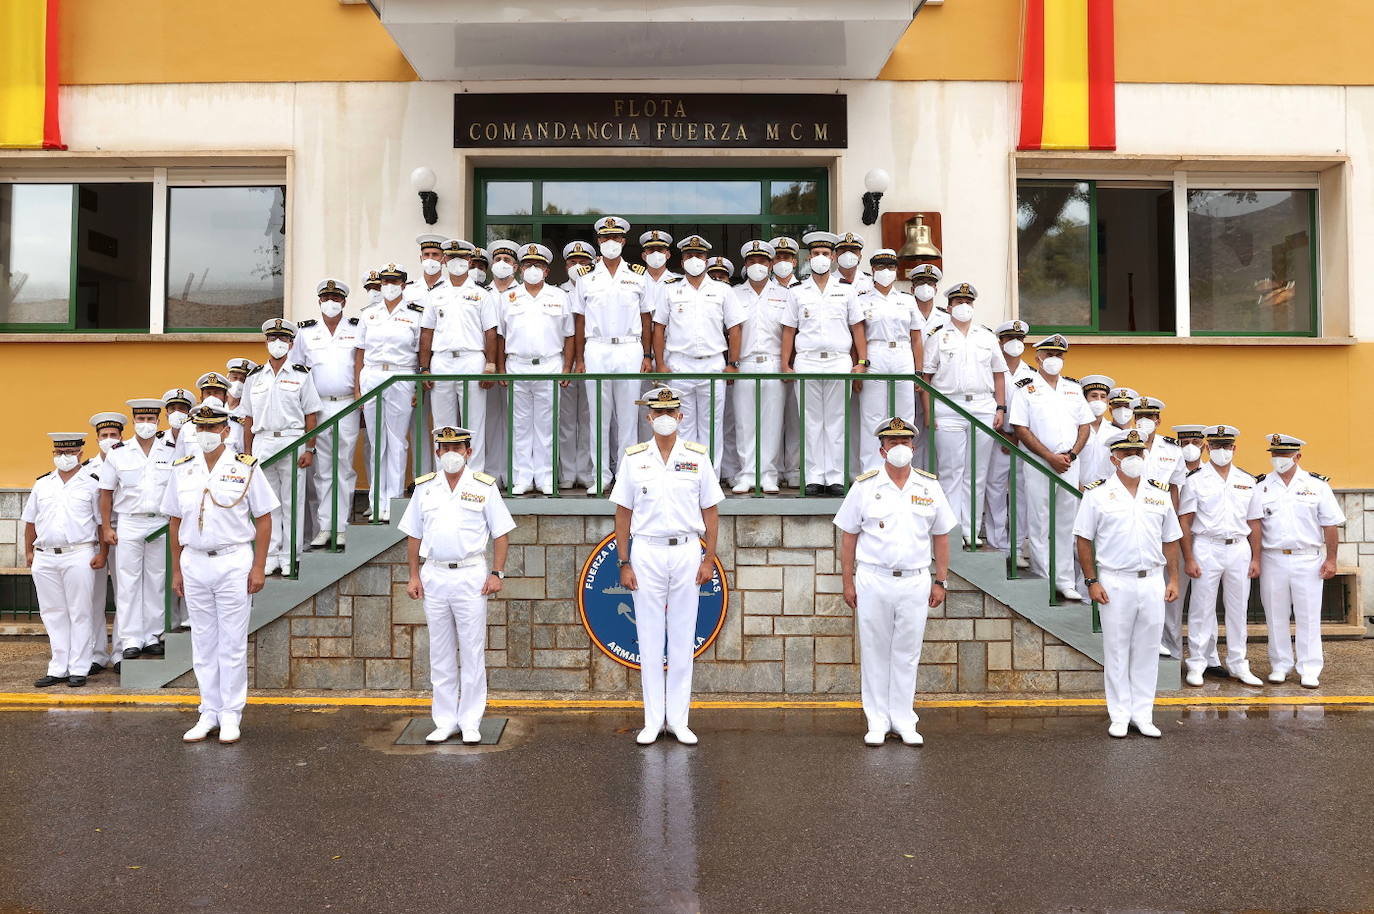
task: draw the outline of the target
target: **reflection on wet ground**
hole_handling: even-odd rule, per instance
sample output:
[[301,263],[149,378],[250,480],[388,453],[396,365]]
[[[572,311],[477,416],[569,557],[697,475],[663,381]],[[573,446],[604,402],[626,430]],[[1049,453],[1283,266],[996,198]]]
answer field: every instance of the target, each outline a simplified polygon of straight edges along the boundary
[[635,711],[514,712],[499,747],[395,747],[409,712],[250,707],[241,744],[182,746],[177,737],[195,716],[188,710],[49,709],[1,712],[0,911],[266,912],[271,911],[887,911],[1066,912],[1355,911],[1374,909],[1365,788],[1374,746],[1374,707],[1256,705],[1159,708],[1163,739],[1109,740],[1100,708],[923,709],[924,749],[863,747],[860,712],[848,710],[700,710],[692,718],[702,745],[634,747]]

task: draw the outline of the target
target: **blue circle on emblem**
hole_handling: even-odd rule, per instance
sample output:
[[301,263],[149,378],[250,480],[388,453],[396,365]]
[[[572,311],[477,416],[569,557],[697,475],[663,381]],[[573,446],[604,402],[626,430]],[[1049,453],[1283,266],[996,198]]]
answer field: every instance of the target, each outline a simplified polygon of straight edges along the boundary
[[[633,593],[621,586],[614,533],[604,538],[594,549],[582,567],[577,594],[577,604],[581,620],[592,641],[603,653],[622,665],[636,670],[640,668],[640,653],[634,614]],[[728,591],[723,568],[717,558],[712,579],[701,586],[693,656],[699,656],[714,642],[724,624],[728,599]]]

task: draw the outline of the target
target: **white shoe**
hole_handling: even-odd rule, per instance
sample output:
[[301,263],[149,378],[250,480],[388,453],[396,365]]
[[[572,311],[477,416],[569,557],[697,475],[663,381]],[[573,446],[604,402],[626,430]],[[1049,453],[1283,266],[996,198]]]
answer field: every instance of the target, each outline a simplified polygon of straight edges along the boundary
[[674,728],[669,728],[670,732],[674,735],[678,742],[684,745],[695,745],[699,742],[698,738],[692,730],[685,726]]
[[184,742],[191,743],[203,741],[212,733],[219,729],[218,721],[213,715],[203,714],[199,717],[198,723],[189,730],[184,733],[182,738]]
[[343,547],[345,544],[345,533],[341,530],[337,535],[336,539],[336,543],[339,547]]
[[909,729],[899,731],[899,735],[903,743],[908,746],[922,746],[924,741],[922,736],[914,727]]
[[1203,674],[1201,670],[1191,669],[1187,672],[1185,679],[1187,684],[1194,687],[1201,687],[1203,684]]
[[1112,722],[1109,726],[1108,731],[1110,736],[1114,738],[1125,738],[1128,731],[1128,722]]
[[876,730],[869,730],[865,735],[863,739],[865,745],[872,747],[882,746],[887,736],[886,731]]
[[1161,645],[1158,650],[1159,656],[1162,657],[1172,657],[1172,653],[1168,647]]
[[390,523],[390,503],[389,502],[381,507],[379,513],[379,518],[383,523]]
[[463,728],[461,732],[461,739],[464,744],[471,745],[481,744],[482,737],[479,729],[475,728]]
[[238,716],[234,714],[225,714],[220,722],[219,743],[225,745],[238,742],[241,736]]
[[1022,551],[1018,551],[1016,562],[1018,569],[1029,569],[1029,557]]
[[328,544],[330,537],[329,531],[322,531],[315,536],[310,542],[310,547],[322,547]]
[[529,490],[530,486],[517,484],[511,488],[511,494],[517,496],[526,494]]
[[586,494],[590,496],[607,495],[609,494],[612,488],[610,484],[601,485],[598,494],[598,488],[593,482],[586,487]]
[[427,743],[436,744],[444,742],[451,737],[454,731],[452,728],[437,727],[424,738]]
[[1136,721],[1135,725],[1137,729],[1142,735],[1152,738],[1158,738],[1162,737],[1162,731],[1151,722],[1145,721]]
[[1248,686],[1263,686],[1263,681],[1254,675],[1250,670],[1247,669],[1238,674],[1234,674],[1234,677],[1242,683]]
[[1077,602],[1083,602],[1083,597],[1073,586],[1061,588],[1060,593],[1065,600]]
[[1286,674],[1277,671],[1273,671],[1266,677],[1270,683],[1279,684],[1284,683],[1286,679]]
[[661,732],[658,728],[650,727],[645,727],[636,735],[636,741],[638,745],[644,746],[653,744],[658,738]]
[[744,494],[750,492],[754,487],[754,481],[742,479],[735,483],[731,491],[735,494]]
[[1306,688],[1318,688],[1320,684],[1318,676],[1314,674],[1301,675],[1300,684]]
[[270,557],[266,559],[264,567],[264,575],[269,576],[278,572],[281,570],[281,563],[273,557]]
[[540,486],[541,493],[547,496],[553,495],[555,490],[552,482]]
[[780,489],[777,480],[765,480],[763,484],[762,489],[765,494],[779,494]]

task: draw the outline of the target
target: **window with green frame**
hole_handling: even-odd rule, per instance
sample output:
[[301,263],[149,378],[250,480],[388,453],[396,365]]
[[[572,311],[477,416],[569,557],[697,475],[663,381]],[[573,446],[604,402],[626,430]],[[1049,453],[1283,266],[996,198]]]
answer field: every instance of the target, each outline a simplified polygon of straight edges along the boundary
[[826,169],[625,169],[479,169],[475,176],[474,241],[484,246],[498,239],[543,243],[555,253],[554,281],[562,281],[561,251],[570,240],[594,241],[593,223],[603,215],[619,215],[633,224],[624,255],[632,262],[640,262],[639,234],[652,228],[667,231],[677,240],[696,232],[712,244],[712,254],[728,257],[739,270],[739,249],[748,240],[786,235],[799,239],[803,233],[828,227],[828,190]]
[[[1312,336],[1318,334],[1317,289],[1316,190],[1308,189],[1187,188],[1185,225],[1176,225],[1173,182],[1024,179],[1017,181],[1018,315],[1037,330],[1087,334],[1173,336],[1184,326],[1191,335],[1246,336]],[[1184,238],[1188,254],[1188,289],[1177,289],[1174,238]],[[1180,292],[1186,303],[1186,316],[1180,312]]]

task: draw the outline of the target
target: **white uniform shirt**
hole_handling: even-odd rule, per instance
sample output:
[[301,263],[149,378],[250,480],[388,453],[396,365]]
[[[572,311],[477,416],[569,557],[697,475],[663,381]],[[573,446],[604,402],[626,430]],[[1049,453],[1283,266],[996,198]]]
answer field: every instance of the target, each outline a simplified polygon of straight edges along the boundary
[[465,470],[451,489],[443,472],[420,478],[400,524],[401,531],[420,540],[420,556],[437,561],[455,562],[483,552],[489,540],[509,533],[516,525],[502,499],[493,477]]
[[64,483],[56,470],[38,478],[32,488],[21,515],[23,523],[34,523],[36,532],[35,546],[58,547],[96,543],[99,521],[99,485],[97,471],[89,462],[77,468],[73,476]]
[[183,546],[208,552],[226,546],[253,542],[255,538],[255,519],[279,508],[280,503],[256,460],[236,453],[225,447],[211,470],[202,452],[181,459],[173,466],[172,477],[164,495],[160,513],[180,519],[179,538]]
[[1173,506],[1168,484],[1141,477],[1134,497],[1116,474],[1111,477],[1097,484],[1092,484],[1084,491],[1073,529],[1074,535],[1093,542],[1097,564],[1102,569],[1129,572],[1155,569],[1165,565],[1163,543],[1181,540],[1182,533]]
[[434,301],[441,291],[450,287],[446,269],[440,273],[438,279],[432,287],[427,286],[423,277],[407,282],[403,290],[403,301],[415,301],[427,307]]
[[858,304],[863,316],[866,336],[871,348],[876,343],[898,343],[910,348],[912,331],[921,332],[924,326],[924,321],[916,307],[915,299],[908,293],[892,289],[885,294],[871,287],[858,295]]
[[128,514],[160,514],[162,501],[176,455],[176,448],[167,433],[158,431],[146,456],[137,440],[126,441],[111,451],[99,471],[100,489],[112,492],[112,509],[115,515]]
[[1182,486],[1187,474],[1186,462],[1181,448],[1174,439],[1155,434],[1150,446],[1144,454],[1146,465],[1142,478],[1159,480],[1172,485]]
[[631,265],[622,261],[612,275],[604,261],[598,259],[587,273],[573,275],[570,306],[573,313],[583,315],[585,339],[592,340],[642,336],[641,314],[651,312],[656,285],[645,273],[639,272]]
[[853,344],[851,326],[863,320],[854,285],[844,281],[837,275],[831,275],[822,290],[811,277],[791,287],[793,297],[783,318],[783,324],[797,330],[794,347],[797,353],[832,352],[848,355]]
[[728,326],[741,325],[740,355],[742,360],[764,356],[781,357],[782,321],[792,297],[789,291],[770,278],[758,294],[748,282],[731,288],[726,299],[726,322]]
[[922,317],[924,331],[929,337],[935,331],[949,324],[950,319],[947,309],[941,306],[933,306],[928,316],[920,315],[920,305],[919,300],[916,305],[918,314]]
[[947,395],[986,396],[994,394],[994,379],[996,372],[1007,372],[1007,366],[996,335],[983,325],[971,324],[966,334],[950,323],[927,332],[924,348],[925,370],[933,387]]
[[[856,295],[860,295],[872,291],[874,288],[873,278],[871,274],[860,271],[856,271],[854,278],[850,281]],[[836,269],[835,274],[836,278],[843,278]]]
[[698,289],[688,279],[666,280],[658,285],[654,299],[654,323],[665,326],[664,355],[702,358],[725,354],[727,347],[726,332],[731,315],[727,314],[727,299],[732,287],[704,276]]
[[1309,549],[1324,545],[1322,527],[1344,525],[1345,517],[1328,483],[1298,466],[1289,484],[1285,484],[1276,472],[1259,477],[1248,506],[1247,519],[1261,521],[1261,549]]
[[446,283],[432,291],[420,324],[422,328],[434,331],[431,346],[432,352],[483,352],[485,347],[485,332],[498,324],[488,291],[465,277],[465,281],[458,285]]
[[683,274],[676,273],[670,270],[665,270],[656,281],[646,272],[645,277],[653,286],[661,286],[665,281],[675,279],[683,279]]
[[834,524],[846,533],[857,534],[856,561],[885,568],[909,570],[928,569],[932,558],[931,535],[947,534],[959,524],[936,477],[913,467],[905,485],[899,488],[889,475],[885,467],[877,471],[863,474],[853,484],[834,519]]
[[677,438],[665,462],[655,439],[626,448],[609,500],[632,511],[630,535],[671,536],[688,533],[704,536],[705,526],[702,511],[718,504],[724,497],[716,472],[703,445]]
[[1011,425],[1026,427],[1046,447],[1053,453],[1060,453],[1070,450],[1077,441],[1079,426],[1091,422],[1093,418],[1079,384],[1061,376],[1052,388],[1037,371],[1033,378],[1024,378],[1017,382],[1009,410]]
[[1255,490],[1256,480],[1252,475],[1233,465],[1224,480],[1211,463],[1207,462],[1186,476],[1181,492],[1179,515],[1194,514],[1191,529],[1193,535],[1225,538],[1246,537],[1249,533],[1247,518],[1250,502]]
[[1088,439],[1078,459],[1080,470],[1080,481],[1083,485],[1105,478],[1115,472],[1110,462],[1110,452],[1105,441],[1117,429],[1106,417],[1096,428],[1090,430]]
[[512,287],[501,296],[502,308],[497,321],[497,332],[506,339],[506,354],[524,359],[551,358],[562,353],[565,339],[573,334],[573,320],[567,293],[552,285],[545,283],[536,295],[523,283]]
[[245,382],[242,412],[252,418],[252,431],[255,435],[261,432],[304,431],[306,417],[321,411],[322,405],[308,368],[286,362],[278,372],[268,363],[253,370]]
[[288,361],[302,364],[311,369],[311,378],[319,397],[333,399],[345,397],[351,400],[354,390],[355,351],[360,337],[359,317],[342,318],[332,333],[322,320],[311,319],[300,322],[296,339],[287,357]]
[[419,335],[425,309],[422,303],[406,300],[402,300],[393,310],[388,311],[386,304],[371,306],[363,310],[358,327],[359,332],[355,348],[364,350],[364,367],[390,366],[390,370],[413,372],[418,362]]

